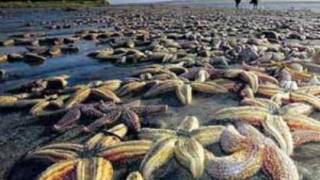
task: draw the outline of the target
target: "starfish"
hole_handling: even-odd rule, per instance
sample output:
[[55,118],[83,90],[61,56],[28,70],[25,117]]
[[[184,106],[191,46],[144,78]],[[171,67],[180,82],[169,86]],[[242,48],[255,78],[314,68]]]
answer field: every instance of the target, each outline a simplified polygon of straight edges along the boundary
[[32,107],[30,111],[31,114],[36,117],[39,117],[46,113],[46,109],[50,107],[55,109],[59,109],[63,107],[64,103],[64,102],[68,97],[69,99],[69,95],[60,95],[62,96],[55,95],[51,95],[40,101],[33,106]]
[[113,180],[113,171],[112,163],[115,162],[128,162],[127,161],[139,159],[145,155],[150,148],[152,143],[149,141],[143,140],[120,142],[126,133],[126,126],[122,125],[119,125],[107,131],[108,136],[100,133],[89,139],[85,144],[67,143],[60,143],[48,145],[40,148],[28,154],[26,159],[32,159],[37,158],[46,159],[52,161],[54,164],[49,167],[37,177],[39,180],[58,179],[68,179],[73,177],[77,179],[104,179]]
[[271,98],[273,99],[279,103],[292,102],[301,102],[310,104],[319,110],[320,108],[320,100],[316,95],[320,94],[320,86],[314,85],[299,87],[286,89],[280,87],[276,85],[268,84],[261,84],[259,87],[257,94],[259,94],[265,97]]
[[314,142],[319,142],[320,140],[320,131],[310,130],[295,130],[297,131],[293,131],[292,134],[294,145],[296,147],[300,146],[307,143]]
[[209,175],[215,179],[247,179],[254,175],[261,169],[263,161],[263,146],[254,143],[249,139],[241,135],[236,131],[234,127],[229,125],[223,132],[220,139],[220,143],[222,148],[226,153],[230,153],[230,155],[218,157],[214,156],[211,152],[210,154],[206,171]]
[[143,96],[147,98],[151,97],[166,93],[166,92],[175,91],[176,96],[183,105],[187,105],[191,104],[192,100],[192,91],[196,91],[204,93],[214,94],[219,93],[227,93],[228,91],[225,87],[221,86],[220,85],[213,82],[204,82],[190,81],[183,79],[175,79],[171,80],[166,80],[158,83],[148,90]]
[[225,70],[216,69],[216,70],[210,72],[211,78],[223,78],[234,79],[238,79],[248,84],[249,86],[253,91],[253,92],[257,92],[259,87],[259,81],[268,82],[273,84],[277,84],[279,83],[278,80],[273,77],[268,75],[268,74],[262,72],[256,71],[251,70],[249,71],[242,69],[223,69]]
[[303,64],[296,61],[272,61],[269,63],[265,63],[260,65],[260,67],[264,68],[266,72],[267,71],[271,72],[270,71],[276,76],[282,71],[285,70],[289,72],[292,76],[293,79],[297,81],[299,80],[306,81],[310,80],[312,77],[312,73],[309,72],[304,70],[304,66]]
[[120,86],[121,82],[120,80],[109,80],[111,81],[107,81],[96,84],[91,84],[83,86],[79,86],[79,89],[69,98],[65,104],[64,108],[68,109],[78,104],[83,102],[91,96],[94,96],[99,98],[103,100],[111,100],[115,102],[119,102],[121,101],[113,91],[117,90]]
[[138,63],[139,61],[143,61],[146,57],[146,55],[142,52],[137,49],[129,48],[119,48],[114,50],[112,49],[106,49],[99,51],[91,53],[88,56],[92,57],[99,60],[106,61],[110,61],[114,62],[118,64],[126,64],[130,62],[134,63]]
[[182,122],[175,130],[163,129],[142,128],[139,134],[139,138],[148,140],[155,141],[155,143],[146,155],[141,164],[141,172],[145,178],[150,179],[155,170],[164,165],[175,156],[176,160],[192,174],[194,178],[199,178],[203,173],[205,166],[205,149],[203,146],[211,144],[219,141],[222,132],[224,128],[223,126],[209,126],[199,127],[199,122],[197,118],[193,116],[187,116]]
[[272,136],[279,143],[280,147],[284,150],[290,155],[293,151],[293,139],[290,130],[316,130],[320,131],[320,122],[309,117],[307,115],[312,112],[312,107],[306,104],[298,103],[294,103],[286,105],[282,107],[278,104],[270,100],[266,99],[258,98],[253,99],[245,99],[241,102],[248,106],[225,108],[217,111],[214,115],[214,119],[219,120],[227,120],[244,121],[254,125],[262,126],[266,133]]
[[289,155],[280,149],[278,147],[271,139],[266,137],[262,134],[256,129],[252,126],[248,124],[242,123],[236,123],[237,129],[240,133],[242,135],[248,138],[253,142],[256,144],[261,144],[264,146],[263,149],[263,160],[262,169],[264,173],[270,177],[270,179],[284,179],[297,180],[299,179],[299,175],[296,167],[293,161],[289,156]]
[[133,72],[132,76],[139,76],[143,74],[149,73],[153,75],[158,74],[168,74],[174,76],[177,74],[179,74],[184,73],[188,71],[187,68],[183,67],[184,63],[179,63],[177,64],[170,64],[160,65],[158,64],[150,65],[142,69],[135,72]]
[[76,122],[81,119],[81,114],[94,118],[98,119],[83,128],[84,132],[91,132],[96,130],[107,124],[111,124],[121,122],[125,123],[133,132],[139,132],[141,127],[140,120],[139,116],[166,112],[168,107],[167,105],[149,105],[145,106],[141,105],[141,101],[134,101],[126,104],[122,103],[116,104],[112,102],[106,103],[103,102],[89,105],[80,105],[70,109],[53,127],[55,131],[64,131],[73,127]]
[[213,68],[199,67],[194,67],[190,69],[188,69],[188,72],[186,72],[180,75],[180,77],[182,77],[186,79],[191,80],[202,82],[204,82],[208,80],[209,80],[210,76],[210,71],[211,71],[215,70]]
[[68,84],[67,79],[70,77],[67,75],[59,75],[61,76],[57,76],[41,79],[39,79],[25,83],[19,86],[8,90],[7,92],[14,93],[27,93],[32,94],[32,96],[38,95],[42,94],[40,95],[46,94],[46,95],[55,93],[59,90],[64,89],[67,85]]

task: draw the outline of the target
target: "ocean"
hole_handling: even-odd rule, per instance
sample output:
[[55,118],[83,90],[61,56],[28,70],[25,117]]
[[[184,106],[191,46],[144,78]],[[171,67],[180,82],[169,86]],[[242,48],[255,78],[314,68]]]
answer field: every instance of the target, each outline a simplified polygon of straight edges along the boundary
[[[300,2],[294,1],[290,2],[286,1],[270,2],[264,2],[261,0],[259,4],[259,8],[262,9],[281,10],[281,11],[294,10],[309,10],[320,13],[320,0],[318,2],[312,1]],[[235,5],[233,1],[229,1],[231,2],[184,2],[187,4],[193,4],[198,5],[196,4],[202,5],[218,7],[225,8],[233,8]],[[242,8],[252,8],[252,5],[248,3],[250,2],[248,0],[243,2],[242,2],[240,6]],[[181,3],[182,2],[178,3],[181,4]]]
[[[275,1],[271,2],[273,1],[264,0],[260,0],[259,8],[262,9],[268,9],[285,11],[290,10],[310,10],[316,12],[320,12],[320,0],[316,1],[318,0],[308,1],[302,2],[302,0],[298,1]],[[209,0],[204,0],[202,3],[201,0],[198,0],[199,2],[194,1],[190,0],[181,0],[175,1],[173,0],[173,1],[169,3],[176,4],[184,4],[201,5],[212,6],[220,8],[233,8],[234,6],[234,0],[214,0],[210,2]],[[113,0],[112,3],[115,4],[137,3],[157,3],[161,2],[170,1],[171,0]],[[241,8],[252,8],[252,5],[249,4],[249,0],[244,0],[241,4]]]

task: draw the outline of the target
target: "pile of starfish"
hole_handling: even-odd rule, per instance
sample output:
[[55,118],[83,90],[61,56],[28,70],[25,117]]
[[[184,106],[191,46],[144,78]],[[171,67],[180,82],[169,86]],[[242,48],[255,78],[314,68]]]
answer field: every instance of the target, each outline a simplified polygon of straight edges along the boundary
[[[306,143],[320,141],[320,122],[310,116],[312,112],[320,110],[320,100],[317,96],[320,92],[315,73],[297,68],[292,68],[303,64],[292,66],[293,62],[283,63],[273,62],[256,65],[250,65],[243,63],[241,67],[225,69],[219,69],[206,65],[190,68],[183,63],[158,65],[149,65],[133,73],[131,77],[120,80],[96,81],[84,85],[68,86],[68,76],[64,75],[31,81],[8,91],[8,95],[0,96],[0,108],[28,109],[31,115],[40,119],[58,119],[50,129],[57,133],[65,132],[73,128],[80,127],[83,132],[95,134],[85,142],[75,143],[65,142],[46,145],[30,152],[26,155],[25,160],[36,159],[44,159],[54,163],[38,176],[39,180],[59,179],[114,179],[115,164],[124,164],[133,163],[138,164],[136,170],[127,174],[127,180],[140,179],[154,179],[165,176],[177,168],[184,168],[195,180],[204,176],[214,179],[246,179],[252,177],[261,170],[271,179],[299,180],[299,176],[297,168],[291,157],[295,148]],[[192,99],[197,97],[198,93],[211,94],[233,93],[239,96],[241,106],[223,108],[211,113],[210,125],[201,126],[196,116],[186,116],[176,129],[162,129],[145,127],[142,120],[145,116],[163,114],[167,112],[169,106],[156,104],[143,104],[141,100],[131,100],[142,94],[141,99],[157,97],[161,97],[173,93],[182,106],[192,105]],[[217,154],[211,149],[213,144],[219,146],[223,154]]]

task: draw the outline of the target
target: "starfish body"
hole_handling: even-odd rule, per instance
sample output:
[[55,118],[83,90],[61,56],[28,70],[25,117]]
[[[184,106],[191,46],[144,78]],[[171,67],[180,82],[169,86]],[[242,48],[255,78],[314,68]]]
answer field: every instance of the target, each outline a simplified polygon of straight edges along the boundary
[[221,136],[220,142],[223,149],[225,151],[228,153],[231,153],[231,155],[219,157],[215,157],[213,154],[208,161],[208,165],[206,170],[208,174],[212,177],[216,179],[246,179],[252,176],[258,172],[262,166],[264,154],[263,151],[263,147],[253,143],[247,138],[239,134],[232,126],[228,126],[224,131]]
[[192,174],[194,178],[199,178],[204,173],[206,157],[205,152],[204,145],[208,145],[219,141],[222,132],[224,128],[223,126],[211,126],[199,127],[199,123],[197,118],[192,116],[187,116],[182,122],[176,130],[160,129],[143,128],[139,134],[139,138],[155,141],[155,143],[152,147],[148,152],[142,162],[141,167],[141,171],[146,179],[151,179],[153,175],[155,170],[163,166],[170,160],[175,156],[176,160]]
[[49,167],[37,177],[39,180],[60,179],[64,179],[74,177],[77,179],[93,179],[97,180],[104,179],[113,179],[113,171],[112,162],[119,162],[123,163],[132,160],[140,159],[148,150],[151,146],[151,142],[145,140],[122,142],[120,142],[120,138],[124,136],[127,131],[125,125],[119,125],[109,130],[108,133],[114,135],[108,135],[98,134],[83,145],[81,144],[63,143],[48,145],[40,148],[28,154],[27,158],[38,158],[47,159],[55,163]]
[[81,105],[71,109],[65,116],[54,125],[54,129],[59,131],[66,130],[72,127],[80,118],[82,113],[87,116],[98,119],[82,129],[86,132],[91,132],[96,130],[102,127],[107,124],[113,124],[117,122],[121,121],[127,125],[132,132],[139,132],[141,128],[140,120],[139,116],[152,114],[163,113],[167,111],[168,106],[164,105],[151,105],[143,106],[140,101],[135,101],[125,104],[121,103],[116,104],[112,102],[106,103],[103,102],[95,104],[89,105]]
[[252,126],[248,124],[242,123],[237,123],[237,128],[240,133],[241,134],[246,137],[250,139],[255,143],[260,144],[262,143],[264,146],[263,151],[264,149],[264,154],[262,168],[266,175],[267,175],[272,179],[288,179],[297,180],[299,179],[299,175],[296,167],[293,161],[288,155],[288,154],[283,151],[280,149],[278,147],[272,140],[266,137],[262,134],[256,129]]
[[112,80],[104,82],[96,87],[96,85],[81,86],[67,101],[65,104],[64,108],[68,109],[72,107],[85,101],[90,95],[93,96],[97,97],[103,100],[109,101],[110,100],[115,102],[119,102],[121,101],[113,91],[114,91],[120,87],[121,81],[117,80]]
[[315,85],[300,87],[296,89],[291,90],[287,90],[279,87],[279,86],[268,84],[264,84],[266,85],[260,85],[257,93],[263,96],[268,97],[274,99],[280,103],[300,102],[307,103],[313,106],[317,109],[320,109],[320,100],[317,96],[320,92],[320,87]]
[[152,97],[172,91],[174,91],[176,96],[183,105],[188,105],[192,103],[192,92],[195,91],[205,93],[213,94],[220,93],[225,93],[229,91],[224,87],[219,85],[213,82],[203,82],[191,81],[178,79],[174,79],[172,80],[168,80],[160,82],[149,89],[144,95],[144,97],[149,98],[147,97]]
[[317,121],[305,115],[310,113],[312,111],[312,107],[308,105],[304,104],[297,103],[289,104],[285,106],[281,107],[276,103],[272,101],[267,99],[256,98],[254,99],[244,99],[242,103],[250,106],[235,107],[227,108],[222,109],[215,113],[214,119],[219,120],[225,120],[227,119],[237,121],[243,121],[254,125],[263,127],[265,133],[275,138],[277,142],[283,150],[289,154],[293,153],[293,139],[290,130],[320,130],[320,123]]

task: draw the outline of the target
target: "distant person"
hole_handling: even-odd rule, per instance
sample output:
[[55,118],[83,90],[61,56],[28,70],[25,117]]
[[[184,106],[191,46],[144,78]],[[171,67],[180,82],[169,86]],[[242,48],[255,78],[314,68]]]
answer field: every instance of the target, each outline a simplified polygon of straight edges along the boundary
[[237,10],[238,8],[239,10],[239,5],[241,2],[241,0],[235,0]]
[[257,10],[258,4],[258,0],[251,0],[250,4],[253,4],[255,10],[256,8]]

